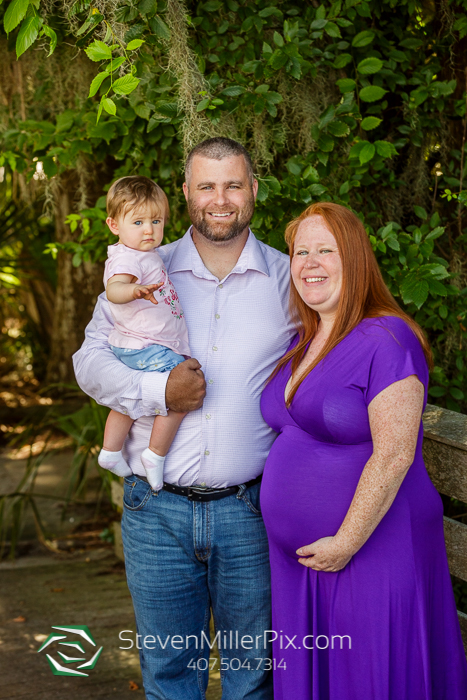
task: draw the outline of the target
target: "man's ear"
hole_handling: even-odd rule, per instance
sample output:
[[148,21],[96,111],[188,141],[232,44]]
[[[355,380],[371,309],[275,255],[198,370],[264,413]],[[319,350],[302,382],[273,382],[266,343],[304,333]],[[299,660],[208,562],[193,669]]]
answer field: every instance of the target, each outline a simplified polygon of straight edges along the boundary
[[186,200],[188,201],[188,186],[186,182],[184,182],[183,185],[183,192]]
[[106,223],[110,230],[114,235],[118,236],[119,234],[118,225],[114,218],[108,217],[107,216]]
[[258,189],[258,181],[255,179],[253,179],[253,183],[252,188],[255,200],[256,200]]

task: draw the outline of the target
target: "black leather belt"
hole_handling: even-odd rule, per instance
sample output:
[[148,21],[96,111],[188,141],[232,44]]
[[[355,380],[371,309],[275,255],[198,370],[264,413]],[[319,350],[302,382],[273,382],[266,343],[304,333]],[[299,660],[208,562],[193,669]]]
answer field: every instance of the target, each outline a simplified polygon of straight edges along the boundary
[[[246,489],[259,483],[262,478],[262,474],[254,479],[249,481],[242,485],[238,485],[219,489],[200,487],[202,486],[182,487],[177,485],[165,483],[162,488],[167,491],[187,498],[193,501],[204,502],[223,499],[224,498],[237,493],[243,485]],[[139,475],[137,477],[147,482],[147,478]]]

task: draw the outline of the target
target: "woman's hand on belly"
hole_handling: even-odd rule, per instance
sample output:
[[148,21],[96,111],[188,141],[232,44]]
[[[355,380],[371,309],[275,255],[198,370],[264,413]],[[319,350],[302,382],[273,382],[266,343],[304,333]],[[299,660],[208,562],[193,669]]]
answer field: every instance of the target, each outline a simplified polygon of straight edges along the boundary
[[299,548],[296,553],[300,556],[298,563],[317,571],[335,572],[344,568],[353,556],[353,552],[342,544],[336,538],[332,537],[323,537],[309,545]]

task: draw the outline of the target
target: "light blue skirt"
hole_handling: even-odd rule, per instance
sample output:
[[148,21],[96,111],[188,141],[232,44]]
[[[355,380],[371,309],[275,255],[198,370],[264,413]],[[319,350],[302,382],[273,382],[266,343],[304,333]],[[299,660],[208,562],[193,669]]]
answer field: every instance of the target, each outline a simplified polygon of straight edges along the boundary
[[163,345],[154,344],[142,349],[120,348],[114,346],[110,346],[117,358],[130,368],[143,371],[153,371],[164,372],[169,371],[185,360],[185,358]]

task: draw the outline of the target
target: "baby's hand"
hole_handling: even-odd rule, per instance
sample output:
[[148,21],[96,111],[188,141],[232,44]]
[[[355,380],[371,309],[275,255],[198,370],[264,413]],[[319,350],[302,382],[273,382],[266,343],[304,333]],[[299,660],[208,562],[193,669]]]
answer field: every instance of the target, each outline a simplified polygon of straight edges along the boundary
[[133,295],[134,299],[146,299],[152,303],[157,305],[158,303],[154,296],[154,292],[164,285],[160,282],[159,284],[143,285],[134,285],[133,291]]

